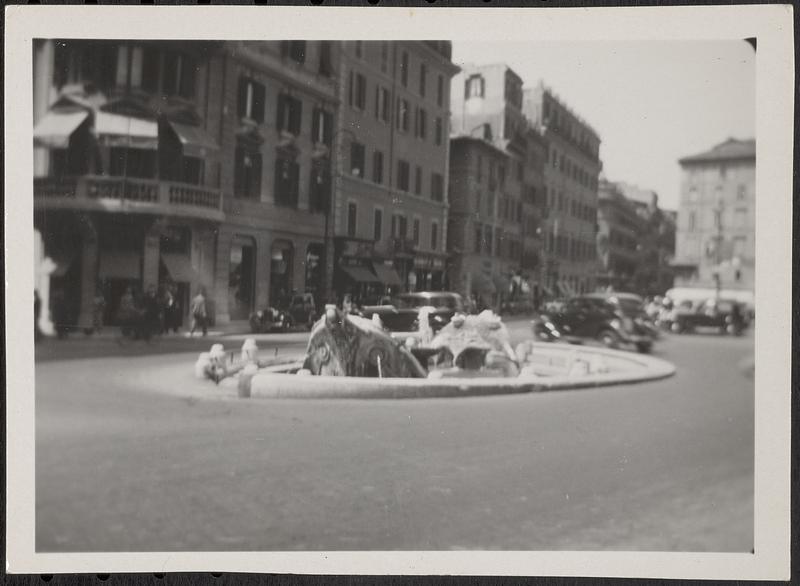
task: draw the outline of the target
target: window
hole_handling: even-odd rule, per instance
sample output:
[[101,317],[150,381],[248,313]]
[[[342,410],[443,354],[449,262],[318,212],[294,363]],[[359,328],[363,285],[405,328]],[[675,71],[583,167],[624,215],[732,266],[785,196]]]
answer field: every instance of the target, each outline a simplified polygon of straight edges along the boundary
[[407,87],[408,81],[409,57],[407,52],[403,52],[401,58],[400,72],[401,74],[401,83],[403,87]]
[[696,214],[693,210],[689,213],[688,220],[688,231],[694,231],[696,227]]
[[331,41],[320,41],[319,46],[320,53],[319,66],[319,74],[329,78],[333,73],[333,67],[332,56],[333,50]]
[[[494,241],[493,236],[493,227],[487,224],[484,228],[484,236],[485,252],[491,255],[493,252],[493,245]],[[497,250],[495,247],[494,249],[495,253]]]
[[435,201],[443,201],[444,189],[444,184],[442,175],[438,173],[431,173],[431,199]]
[[431,250],[437,250],[438,246],[438,224],[435,222],[431,223],[430,242]]
[[437,81],[437,105],[442,108],[444,101],[444,80],[443,76],[439,75]]
[[465,99],[480,97],[481,99],[485,94],[485,83],[483,77],[478,74],[469,76],[465,83]]
[[366,80],[365,76],[357,72],[354,77],[354,97],[351,103],[356,108],[362,111],[366,109]]
[[144,49],[140,46],[136,46],[120,45],[117,50],[116,83],[117,86],[127,88],[139,88],[142,86],[143,62]]
[[415,245],[420,245],[420,218],[414,218],[413,223],[412,234],[412,238]]
[[390,100],[389,89],[377,86],[376,87],[376,96],[375,117],[386,123],[390,123]]
[[194,97],[195,91],[195,81],[196,65],[193,59],[180,53],[174,52],[167,52],[164,56],[164,74],[162,88],[162,92],[167,95],[178,95],[185,98],[190,98]]
[[524,179],[524,168],[522,163],[518,161],[516,164],[517,174],[517,180],[521,183]]
[[733,239],[733,243],[732,252],[733,256],[741,259],[745,253],[745,248],[747,240],[746,236],[735,236]]
[[737,200],[741,201],[746,199],[747,193],[746,185],[744,184],[739,184],[737,190]]
[[410,166],[408,162],[403,160],[398,160],[398,172],[397,185],[398,189],[408,192],[410,187]]
[[305,60],[306,46],[306,41],[281,41],[281,51],[282,57],[287,58],[287,57],[299,64],[303,64]]
[[483,173],[483,157],[480,155],[478,155],[477,160],[477,168],[476,179],[478,184],[482,183]]
[[354,41],[354,48],[355,56],[358,58],[363,58],[363,41]]
[[347,234],[349,237],[353,237],[356,235],[357,215],[357,207],[356,203],[350,202],[348,205],[347,228]]
[[374,183],[381,184],[383,183],[384,161],[383,152],[376,150],[373,154],[373,168],[372,179]]
[[420,107],[417,112],[417,121],[416,136],[420,138],[425,139],[427,135],[427,114],[425,110]]
[[521,223],[522,219],[522,202],[517,202],[516,208],[517,210],[517,216],[516,221]]
[[409,105],[408,101],[404,99],[400,99],[397,103],[398,107],[397,120],[397,129],[406,132],[409,130]]
[[379,209],[374,209],[373,230],[373,237],[376,242],[382,240],[382,222],[383,212]]
[[407,234],[407,220],[405,216],[398,214],[392,215],[392,237],[399,238],[405,238]]
[[388,66],[389,44],[387,41],[381,41],[381,71],[385,74],[388,70]]
[[261,179],[262,157],[259,151],[242,146],[238,146],[235,151],[235,163],[234,192],[236,197],[255,198],[259,198],[261,190]]
[[493,194],[490,194],[487,198],[487,215],[491,218],[494,214],[494,202],[495,198]]
[[238,106],[237,110],[239,118],[249,119],[258,123],[262,123],[264,119],[264,109],[265,89],[263,85],[251,79],[244,77],[239,77],[238,102]]
[[482,201],[481,200],[482,197],[480,192],[477,192],[476,195],[475,208],[474,208],[476,213],[480,215],[481,205]]
[[505,173],[505,166],[503,165],[499,165],[498,168],[498,175],[499,185],[501,189],[504,189],[505,185],[506,174]]
[[299,179],[299,164],[293,160],[281,157],[276,158],[275,174],[274,199],[277,205],[294,208],[298,207]]
[[302,102],[295,97],[284,94],[280,94],[278,98],[277,121],[276,125],[279,132],[286,131],[296,136],[300,134],[301,129],[302,111]]
[[[128,148],[114,147],[110,149],[109,170],[111,175],[118,176],[125,176],[139,178],[155,178],[156,174],[156,151],[148,149]],[[70,151],[66,151],[66,162],[60,164],[62,168],[66,166],[68,170],[77,169],[78,165],[70,155]]]
[[441,117],[437,117],[435,121],[435,144],[438,146],[442,145],[443,141],[443,136],[444,132],[443,125],[443,121]]
[[475,244],[474,251],[477,253],[482,253],[483,228],[481,224],[475,224]]
[[746,227],[747,213],[747,209],[739,208],[734,211],[734,227],[740,229]]
[[362,144],[355,141],[351,143],[351,151],[350,162],[351,174],[356,177],[364,177],[365,163],[365,146]]
[[314,143],[324,144],[330,148],[332,145],[333,119],[333,114],[320,108],[315,108],[313,112],[312,125],[312,139]]
[[420,97],[425,97],[426,92],[427,72],[427,68],[424,63],[420,65],[419,91]]
[[145,47],[143,53],[141,86],[145,91],[154,92],[158,91],[159,87],[159,52],[153,47]]
[[414,192],[417,196],[421,194],[422,182],[422,169],[418,164],[415,168],[415,183]]

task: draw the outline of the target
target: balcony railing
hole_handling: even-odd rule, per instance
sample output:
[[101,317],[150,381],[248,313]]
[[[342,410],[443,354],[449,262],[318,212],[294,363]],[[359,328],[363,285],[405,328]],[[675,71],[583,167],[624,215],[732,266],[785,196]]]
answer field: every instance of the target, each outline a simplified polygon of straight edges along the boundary
[[219,191],[195,185],[161,180],[84,175],[76,177],[59,179],[49,178],[35,178],[34,183],[34,196],[53,204],[64,202],[70,206],[81,207],[83,203],[89,208],[95,203],[111,202],[124,203],[145,207],[155,206],[155,212],[168,210],[194,215],[216,217],[222,217],[222,197]]

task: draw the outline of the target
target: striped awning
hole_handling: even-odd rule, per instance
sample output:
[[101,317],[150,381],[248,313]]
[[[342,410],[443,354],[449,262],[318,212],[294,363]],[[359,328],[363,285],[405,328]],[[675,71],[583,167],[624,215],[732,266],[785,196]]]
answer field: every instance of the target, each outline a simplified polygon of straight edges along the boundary
[[34,128],[33,134],[35,146],[50,148],[67,148],[72,134],[89,116],[89,112],[85,110],[51,110],[44,116]]
[[114,147],[149,149],[154,150],[158,148],[158,126],[155,120],[144,119],[101,111],[96,111],[95,116],[95,132],[101,142],[107,146]]
[[381,263],[373,263],[373,269],[378,279],[384,284],[390,286],[398,286],[402,285],[402,280],[394,268]]

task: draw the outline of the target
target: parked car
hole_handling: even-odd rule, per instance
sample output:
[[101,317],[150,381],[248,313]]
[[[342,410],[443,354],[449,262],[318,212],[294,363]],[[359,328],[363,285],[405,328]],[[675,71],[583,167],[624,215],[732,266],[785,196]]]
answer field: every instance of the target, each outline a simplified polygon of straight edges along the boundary
[[285,311],[289,314],[294,324],[303,325],[310,330],[313,325],[317,320],[319,315],[313,294],[309,292],[303,293],[296,293],[292,295],[289,306]]
[[731,299],[721,299],[711,298],[695,306],[693,310],[676,313],[671,323],[670,329],[676,333],[685,333],[694,331],[698,327],[714,328],[723,334],[739,335],[749,324],[747,318],[747,311],[743,304]]
[[573,343],[579,343],[586,339],[594,339],[611,348],[634,346],[638,352],[646,353],[651,350],[655,337],[650,328],[645,326],[637,317],[631,315],[633,309],[625,298],[616,297],[614,301],[604,294],[591,294],[570,298],[559,310],[542,313],[532,324],[534,335],[539,339],[549,341],[562,340]]
[[660,336],[659,328],[654,319],[648,313],[646,305],[643,298],[637,294],[620,292],[612,292],[608,293],[594,293],[585,295],[587,298],[604,300],[614,306],[618,312],[634,320],[637,325],[646,330],[654,339],[658,339]]
[[252,333],[280,332],[286,332],[294,325],[294,321],[288,313],[272,307],[269,307],[264,310],[257,311],[251,314],[249,320]]
[[397,332],[405,332],[416,331],[419,326],[418,316],[420,308],[428,306],[435,308],[429,315],[429,322],[435,333],[448,323],[456,312],[464,312],[464,304],[461,296],[457,293],[435,291],[437,292],[417,292],[400,294],[391,299],[391,303],[372,306],[363,306],[360,311],[363,316],[371,319],[374,315],[378,315],[386,329]]

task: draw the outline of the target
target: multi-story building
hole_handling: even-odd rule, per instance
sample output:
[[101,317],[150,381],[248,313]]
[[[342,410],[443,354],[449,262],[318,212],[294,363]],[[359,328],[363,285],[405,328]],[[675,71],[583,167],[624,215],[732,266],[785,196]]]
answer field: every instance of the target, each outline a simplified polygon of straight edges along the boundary
[[754,291],[755,247],[755,168],[756,156],[754,139],[739,140],[730,138],[707,151],[680,159],[682,171],[681,194],[677,220],[675,269],[678,273],[674,283],[679,286]]
[[96,298],[103,293],[107,320],[113,321],[123,291],[173,287],[186,313],[193,292],[204,289],[216,322],[245,319],[255,308],[278,303],[293,289],[320,289],[323,285],[324,224],[330,197],[331,150],[337,107],[336,89],[338,58],[335,44],[324,42],[238,42],[88,41],[36,41],[34,60],[35,227],[40,235],[37,287],[45,299],[52,288],[75,324],[90,327]]
[[483,138],[468,136],[452,136],[451,140],[448,238],[447,245],[451,254],[450,287],[466,297],[474,295],[480,305],[495,306],[509,290],[519,269],[523,252],[523,243],[518,232],[509,232],[509,223],[519,224],[520,205],[513,209],[506,203],[510,199],[503,192],[501,177],[511,160],[506,152]]
[[221,102],[214,105],[222,110],[223,129],[219,141],[224,156],[220,182],[225,198],[225,221],[220,227],[217,239],[214,296],[217,302],[217,318],[222,321],[244,319],[254,307],[281,306],[292,291],[310,291],[324,297],[326,276],[324,270],[326,213],[332,197],[333,139],[338,106],[337,81],[339,62],[338,44],[332,42],[295,40],[227,42],[224,47],[225,61],[215,65],[222,90],[214,95]]
[[567,294],[592,290],[595,286],[597,263],[596,253],[598,180],[602,165],[599,156],[600,138],[590,125],[577,116],[549,89],[540,82],[537,86],[524,91],[523,111],[532,124],[542,133],[548,146],[548,155],[544,173],[544,184],[547,218],[545,225],[544,249],[546,286],[552,294]]
[[459,69],[451,62],[451,43],[443,41],[351,41],[342,43],[339,95],[341,106],[334,141],[339,163],[334,180],[335,202],[332,223],[336,263],[329,259],[334,277],[333,286],[339,296],[348,293],[366,299],[401,290],[441,289],[445,284],[450,96],[450,79]]
[[[505,64],[484,65],[465,65],[460,73],[454,77],[451,104],[454,136],[476,138],[478,143],[464,139],[458,163],[462,168],[461,173],[477,179],[487,172],[485,182],[451,190],[451,197],[462,199],[461,213],[472,214],[473,219],[492,234],[495,244],[479,249],[476,244],[468,256],[487,255],[502,258],[504,262],[489,262],[476,267],[476,258],[454,259],[454,273],[459,275],[458,289],[468,283],[474,288],[485,282],[494,282],[494,303],[500,303],[500,297],[516,297],[517,292],[532,291],[526,278],[539,268],[536,251],[538,231],[537,188],[541,189],[541,175],[544,146],[542,137],[530,129],[522,112],[523,80]],[[485,206],[492,210],[490,223],[474,213]],[[492,145],[505,155],[489,154],[486,146],[480,147],[481,141]],[[464,240],[460,237],[450,240],[463,246]],[[481,199],[481,206],[475,207],[475,198]],[[467,269],[484,272],[470,275]],[[463,168],[466,163],[474,165],[473,169]],[[478,232],[474,225],[470,237]]]
[[105,315],[113,319],[120,297],[127,288],[146,289],[171,281],[184,307],[188,307],[190,289],[213,283],[218,232],[225,216],[219,176],[220,164],[221,111],[213,106],[217,84],[212,70],[222,61],[219,43],[186,42],[63,40],[37,40],[34,44],[34,225],[36,233],[36,286],[43,301],[40,324],[45,331],[51,330],[50,308],[57,303],[61,321],[87,328],[92,327],[100,293],[105,299]]
[[601,267],[595,283],[601,287],[609,287],[621,291],[634,291],[636,287],[635,279],[641,262],[641,249],[640,242],[643,234],[644,222],[637,213],[636,207],[623,193],[617,184],[601,178],[599,186],[597,216],[598,231],[597,238],[597,255]]

